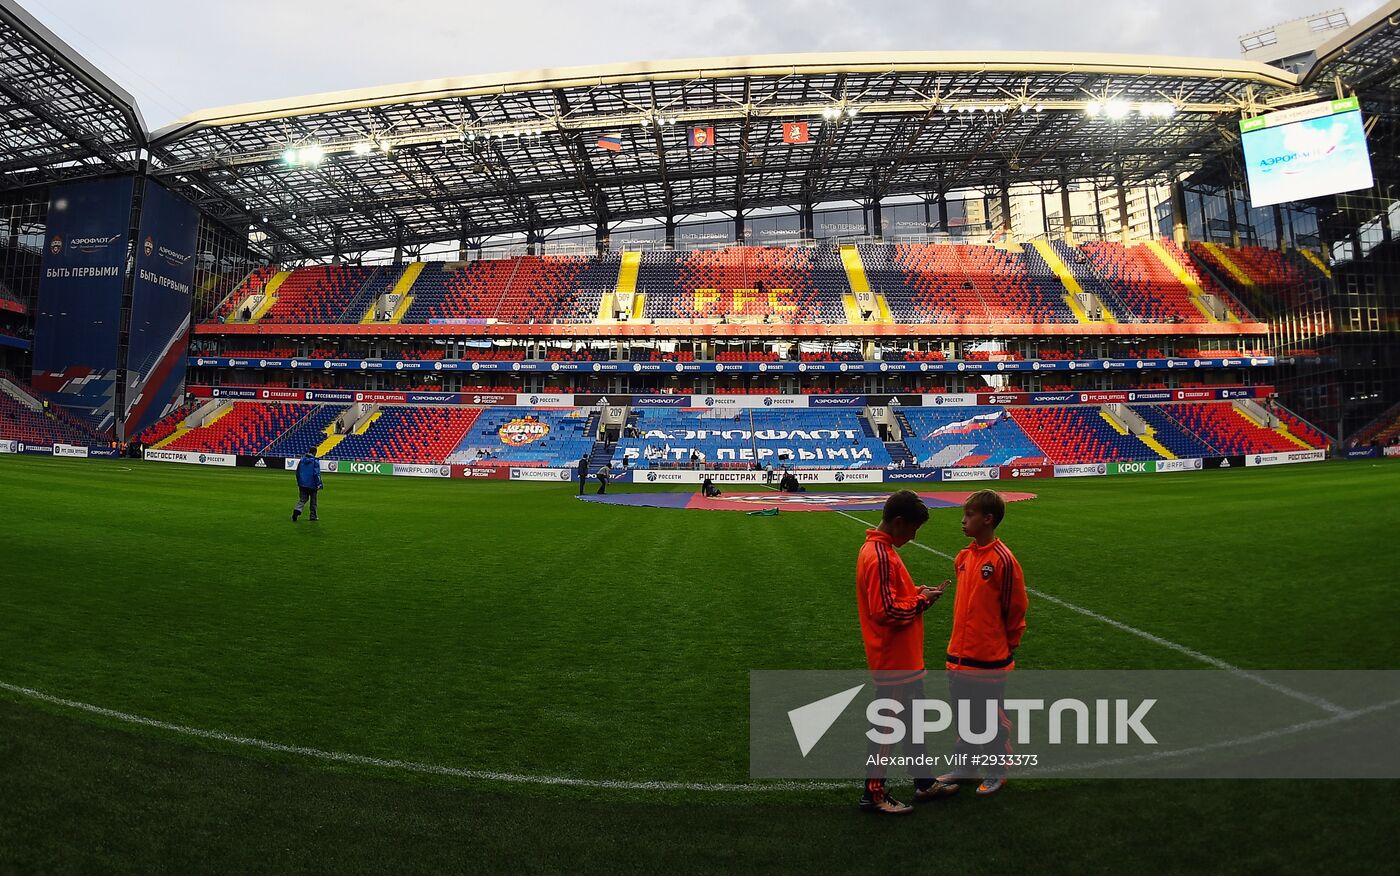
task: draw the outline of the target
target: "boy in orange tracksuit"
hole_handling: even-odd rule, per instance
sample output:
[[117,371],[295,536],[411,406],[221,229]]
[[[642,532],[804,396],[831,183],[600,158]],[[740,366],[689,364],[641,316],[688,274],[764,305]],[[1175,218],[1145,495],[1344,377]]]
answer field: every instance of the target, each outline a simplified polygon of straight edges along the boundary
[[971,711],[969,729],[974,733],[985,732],[988,713],[994,709],[997,723],[996,738],[982,746],[958,740],[954,753],[969,756],[966,765],[939,777],[940,782],[961,782],[985,776],[977,790],[978,795],[994,794],[1005,785],[1007,755],[1011,754],[1010,734],[1011,723],[1002,706],[1007,672],[1015,668],[1014,655],[1026,627],[1027,596],[1022,569],[1010,550],[996,537],[996,529],[1005,517],[1005,502],[997,492],[985,490],[970,495],[964,504],[963,530],[973,541],[955,557],[956,583],[953,625],[946,656],[951,701],[957,721],[963,701]]
[[[893,493],[885,503],[880,527],[868,530],[857,560],[856,589],[858,613],[867,661],[880,697],[894,698],[906,706],[903,714],[910,715],[910,701],[923,698],[925,670],[922,613],[942,595],[942,588],[916,587],[895,549],[909,542],[928,518],[928,510],[916,493],[906,490]],[[885,767],[879,764],[869,767],[860,807],[864,811],[882,814],[909,814],[913,808],[888,796],[885,791]],[[937,782],[930,768],[910,768],[915,777],[915,801],[923,801],[956,793],[958,785]],[[926,755],[925,745],[912,742],[912,733],[905,734],[904,754],[912,757]],[[878,759],[889,755],[889,746],[871,742],[867,754]]]

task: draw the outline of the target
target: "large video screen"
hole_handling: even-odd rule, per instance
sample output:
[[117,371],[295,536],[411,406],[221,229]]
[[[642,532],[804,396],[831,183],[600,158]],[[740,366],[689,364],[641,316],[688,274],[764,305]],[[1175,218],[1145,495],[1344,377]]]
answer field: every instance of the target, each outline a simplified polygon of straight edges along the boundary
[[1241,126],[1251,205],[1259,207],[1368,188],[1374,183],[1358,100],[1354,97],[1300,107],[1243,120]]

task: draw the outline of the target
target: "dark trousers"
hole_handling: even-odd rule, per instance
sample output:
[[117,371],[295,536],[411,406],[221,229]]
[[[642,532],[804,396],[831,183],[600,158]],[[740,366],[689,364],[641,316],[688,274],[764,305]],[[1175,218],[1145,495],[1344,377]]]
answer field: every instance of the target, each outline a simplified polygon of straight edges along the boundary
[[579,472],[579,494],[580,496],[584,494],[584,489],[587,478],[587,472]]
[[[897,700],[904,707],[900,715],[906,722],[906,731],[902,744],[902,753],[909,758],[927,756],[927,742],[914,743],[912,725],[909,721],[912,711],[912,700],[925,698],[924,682],[922,678],[900,684],[876,686],[877,697]],[[879,800],[884,795],[886,768],[878,763],[867,766],[866,793]],[[916,787],[923,787],[931,782],[936,773],[936,768],[927,762],[924,766],[908,766],[909,774],[915,778]],[[867,748],[867,760],[872,757],[887,757],[891,755],[893,746],[868,739]]]
[[596,494],[605,494],[607,485],[607,478],[599,478],[599,487]]
[[309,499],[310,507],[310,517],[317,517],[317,500],[318,490],[311,488],[299,487],[299,500],[295,506],[295,510],[299,512],[306,506]]
[[[1003,670],[949,670],[947,674],[955,730],[961,726],[963,701],[967,702],[969,730],[975,734],[986,733],[989,711],[993,716],[996,727],[996,735],[990,742],[980,745],[964,742],[959,735],[953,749],[955,754],[973,756],[1010,755],[1013,750],[1010,740],[1011,722],[1003,707],[1007,672]],[[969,772],[986,776],[1005,776],[1007,769],[1005,765],[982,765],[969,762],[965,769]]]

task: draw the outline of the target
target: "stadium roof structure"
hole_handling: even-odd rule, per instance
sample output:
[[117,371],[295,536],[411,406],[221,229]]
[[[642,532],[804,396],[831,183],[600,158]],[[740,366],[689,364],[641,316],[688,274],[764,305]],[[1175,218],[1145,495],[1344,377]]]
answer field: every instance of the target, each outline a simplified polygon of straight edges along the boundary
[[[1341,90],[1374,96],[1383,91],[1390,93],[1392,100],[1400,84],[1400,0],[1392,0],[1362,20],[1357,22],[1318,48],[1316,61],[1303,76],[1304,84],[1324,87],[1335,81],[1340,82]],[[1395,105],[1380,107],[1394,114]]]
[[[151,134],[153,171],[229,225],[245,221],[291,249],[286,256],[325,257],[340,248],[362,250],[647,218],[937,193],[1041,181],[1122,177],[1130,183],[1182,172],[1229,148],[1240,114],[1262,111],[1299,90],[1295,74],[1254,62],[1191,58],[1018,52],[899,52],[875,54],[804,54],[639,63],[467,77],[278,100],[198,112]],[[806,144],[784,143],[785,123],[808,124]],[[713,145],[691,146],[692,128],[713,129]],[[612,134],[621,140],[615,151],[598,142]]]
[[[256,228],[285,259],[312,259],[383,248],[655,218],[943,193],[1069,179],[1163,180],[1205,166],[1234,148],[1240,117],[1346,92],[1362,94],[1369,115],[1394,115],[1400,36],[1400,0],[1392,0],[1321,47],[1317,62],[1301,77],[1271,66],[1238,60],[1051,52],[930,52],[807,54],[649,62],[465,77],[310,96],[202,111],[149,134],[134,99],[11,0],[0,0],[0,110],[5,111],[7,136],[0,139],[0,191],[100,173],[137,171],[149,156],[148,170],[228,228]],[[807,123],[806,143],[785,144],[783,131],[791,123]],[[687,134],[694,128],[713,129],[713,145],[692,147]]]
[[63,179],[119,171],[129,172],[138,169],[147,140],[147,129],[134,98],[12,0],[0,0],[0,113],[5,131],[0,140],[0,191],[22,188]]

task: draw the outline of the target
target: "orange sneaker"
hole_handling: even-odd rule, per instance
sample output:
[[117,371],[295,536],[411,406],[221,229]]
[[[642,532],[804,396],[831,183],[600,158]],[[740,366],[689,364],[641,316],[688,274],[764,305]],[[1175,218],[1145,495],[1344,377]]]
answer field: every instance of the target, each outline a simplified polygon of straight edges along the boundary
[[977,795],[982,796],[989,796],[997,793],[1005,787],[1007,781],[1005,777],[997,776],[992,776],[985,779],[980,783],[976,791]]

